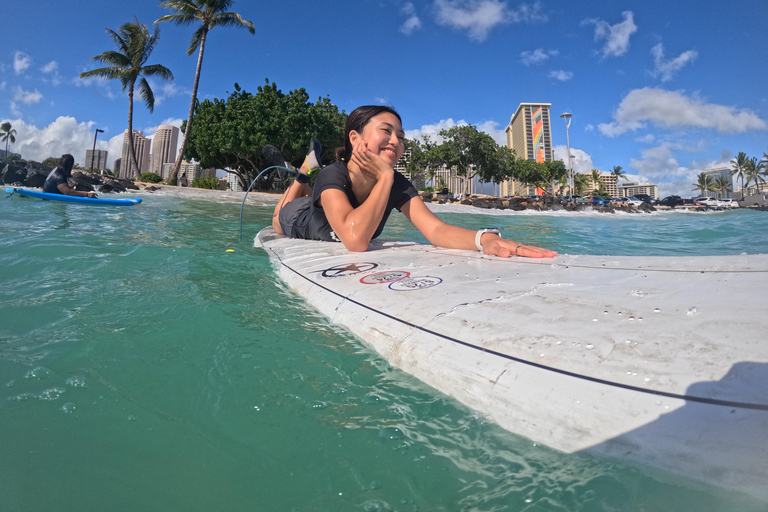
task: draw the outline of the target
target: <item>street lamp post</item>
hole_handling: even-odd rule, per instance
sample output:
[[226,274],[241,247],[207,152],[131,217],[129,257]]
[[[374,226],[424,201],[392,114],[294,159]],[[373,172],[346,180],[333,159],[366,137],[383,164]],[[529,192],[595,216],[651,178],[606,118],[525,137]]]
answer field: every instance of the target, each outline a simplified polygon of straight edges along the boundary
[[[94,139],[93,147],[92,151],[92,155],[90,171],[92,174],[94,164],[95,152],[96,141],[98,133],[102,133],[105,131],[97,128],[95,132]],[[102,173],[103,175],[103,171],[102,169]]]
[[568,161],[569,177],[569,195],[573,200],[574,190],[574,179],[571,159],[569,137],[569,129],[572,115],[567,112],[560,115],[561,118],[564,118],[566,126],[567,140]]

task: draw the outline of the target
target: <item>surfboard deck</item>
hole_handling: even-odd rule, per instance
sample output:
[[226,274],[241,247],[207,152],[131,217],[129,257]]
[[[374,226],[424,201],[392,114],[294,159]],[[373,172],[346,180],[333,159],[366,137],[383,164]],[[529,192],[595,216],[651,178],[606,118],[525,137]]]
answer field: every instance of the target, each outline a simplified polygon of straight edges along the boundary
[[98,198],[93,198],[74,196],[70,196],[62,194],[54,194],[17,188],[6,188],[5,192],[9,194],[16,195],[21,197],[72,203],[109,206],[130,206],[138,204],[142,202],[141,198],[108,199]]
[[423,244],[374,241],[365,253],[350,253],[340,244],[289,239],[265,227],[254,242],[268,252],[281,279],[336,324],[342,325],[374,348],[391,363],[484,414],[504,428],[566,453],[580,452],[632,460],[715,485],[745,491],[768,501],[768,351],[764,298],[768,282],[768,255],[693,257],[626,257],[561,255],[554,259],[498,258],[474,252],[442,249]]

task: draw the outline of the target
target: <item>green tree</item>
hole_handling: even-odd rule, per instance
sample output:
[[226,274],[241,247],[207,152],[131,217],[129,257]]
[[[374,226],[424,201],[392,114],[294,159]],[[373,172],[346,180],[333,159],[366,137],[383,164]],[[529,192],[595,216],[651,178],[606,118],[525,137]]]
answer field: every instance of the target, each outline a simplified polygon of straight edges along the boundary
[[157,174],[153,172],[144,172],[146,173],[142,173],[140,177],[140,181],[148,183],[158,183],[162,181],[162,177]]
[[216,190],[219,188],[219,180],[214,176],[208,176],[210,177],[196,178],[191,182],[190,186],[196,188]]
[[732,192],[730,185],[730,180],[725,176],[719,175],[715,180],[713,184],[713,190],[718,192],[718,198],[720,198],[728,192]]
[[[208,32],[218,26],[247,28],[251,34],[255,34],[255,28],[252,22],[244,19],[237,13],[228,11],[233,6],[234,0],[169,0],[158,4],[176,13],[160,17],[155,23],[168,21],[180,26],[186,26],[200,22],[200,24],[194,32],[187,50],[187,55],[191,55],[197,50],[198,56],[188,116],[181,147],[179,154],[183,157],[188,144],[188,140],[193,124],[193,116],[197,100],[197,94],[203,58]],[[170,178],[176,177],[181,165],[182,158],[177,158]]]
[[574,185],[575,191],[577,195],[583,195],[585,191],[587,191],[591,182],[590,180],[590,176],[586,174],[576,174],[574,177]]
[[436,159],[463,179],[462,191],[465,195],[469,194],[471,181],[474,177],[479,175],[481,180],[488,182],[498,176],[501,170],[497,156],[499,147],[490,135],[480,131],[473,125],[461,125],[442,130],[438,134],[445,140],[432,151]]
[[597,169],[593,169],[591,172],[591,177],[593,184],[593,192],[604,192],[604,184],[601,179],[601,172]]
[[555,187],[555,183],[562,182],[567,179],[568,171],[563,161],[561,160],[553,160],[542,164],[544,167],[547,179],[547,183],[551,186],[554,194]]
[[12,128],[12,124],[8,121],[4,121],[0,126],[0,140],[6,143],[6,147],[5,149],[6,153],[6,157],[8,156],[9,142],[12,144],[16,142],[16,130]]
[[[117,51],[108,51],[90,58],[110,66],[81,73],[79,78],[96,77],[108,79],[117,79],[121,82],[123,92],[128,91],[129,103],[128,121],[129,147],[130,158],[135,168],[135,176],[138,177],[140,172],[133,144],[133,101],[135,85],[137,81],[140,94],[150,112],[154,110],[154,97],[153,92],[145,77],[158,76],[163,80],[173,80],[173,76],[170,70],[164,66],[158,64],[148,65],[146,63],[159,39],[159,27],[155,27],[151,34],[148,27],[140,22],[134,17],[134,23],[125,23],[116,32],[110,29],[106,29],[117,47]],[[127,162],[123,164],[128,167]]]
[[[343,145],[343,131],[347,116],[327,98],[320,98],[313,104],[303,87],[285,94],[267,80],[264,86],[259,86],[256,94],[248,93],[235,84],[235,91],[225,100],[216,99],[199,102],[195,108],[193,124],[190,133],[186,155],[196,160],[205,168],[228,169],[236,174],[241,185],[246,189],[263,165],[261,161],[261,148],[266,144],[272,144],[281,149],[288,160],[299,166],[305,157],[310,137],[317,137],[323,145],[322,161],[328,163],[333,160],[334,149]],[[268,178],[263,185],[269,188],[272,178]]]
[[746,187],[749,187],[751,183],[755,182],[756,193],[760,193],[760,184],[766,182],[765,178],[762,176],[764,167],[764,161],[758,161],[756,157],[752,157],[747,159],[744,172],[746,177]]
[[741,179],[742,181],[742,199],[745,195],[744,184],[745,171],[748,160],[747,154],[743,152],[739,152],[736,158],[730,161],[732,168],[731,175]]
[[692,191],[700,190],[702,195],[706,195],[710,191],[714,190],[712,181],[710,176],[703,172],[697,176],[698,183],[693,184],[694,187]]
[[60,157],[54,157],[52,156],[47,158],[42,161],[42,164],[50,168],[54,168],[58,166],[60,159]]
[[618,184],[618,180],[621,179],[627,180],[626,174],[621,166],[614,166],[610,172],[610,174],[616,177]]

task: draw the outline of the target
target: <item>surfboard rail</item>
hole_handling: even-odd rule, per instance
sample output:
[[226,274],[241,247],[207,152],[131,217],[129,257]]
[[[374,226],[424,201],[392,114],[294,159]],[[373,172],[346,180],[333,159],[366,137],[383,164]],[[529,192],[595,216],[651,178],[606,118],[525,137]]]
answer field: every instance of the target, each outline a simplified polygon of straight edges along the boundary
[[142,198],[130,198],[114,199],[94,198],[74,196],[70,196],[62,194],[54,194],[13,187],[4,189],[7,194],[16,195],[22,197],[63,202],[107,206],[132,206],[142,203]]
[[768,501],[768,442],[768,344],[763,343],[766,327],[763,298],[768,282],[768,255],[692,257],[627,257],[562,255],[552,260],[506,259],[412,243],[375,241],[366,253],[348,253],[341,244],[288,239],[265,227],[254,242],[268,252],[281,279],[319,311],[366,342],[391,363],[490,418],[506,429],[566,453],[580,452],[629,460],[722,487],[743,491]]

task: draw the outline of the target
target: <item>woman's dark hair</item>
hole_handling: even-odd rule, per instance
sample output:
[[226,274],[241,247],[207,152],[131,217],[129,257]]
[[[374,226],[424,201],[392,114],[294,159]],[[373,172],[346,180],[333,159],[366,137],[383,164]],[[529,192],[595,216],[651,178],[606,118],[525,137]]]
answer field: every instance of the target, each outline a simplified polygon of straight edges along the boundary
[[60,159],[58,167],[65,171],[67,175],[70,174],[74,164],[74,157],[70,154],[64,154]]
[[389,113],[395,115],[402,125],[402,120],[399,114],[392,107],[380,105],[368,105],[359,107],[352,111],[349,115],[346,122],[344,140],[345,138],[345,146],[341,147],[336,150],[336,160],[348,162],[351,157],[353,149],[350,139],[350,134],[352,130],[362,134],[363,129],[373,117],[383,113]]

